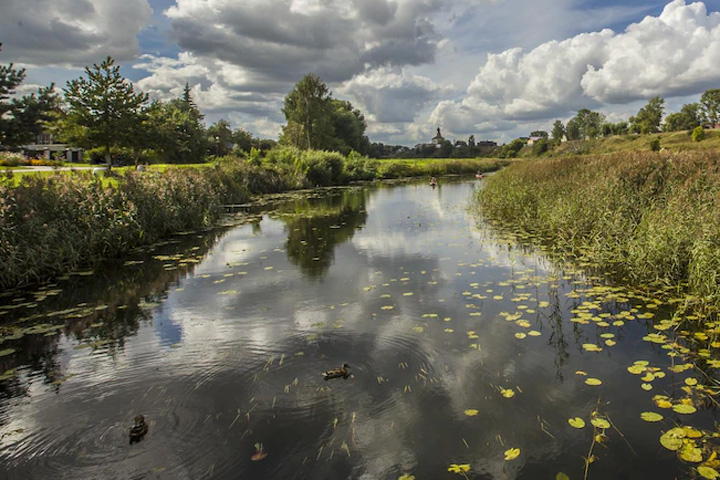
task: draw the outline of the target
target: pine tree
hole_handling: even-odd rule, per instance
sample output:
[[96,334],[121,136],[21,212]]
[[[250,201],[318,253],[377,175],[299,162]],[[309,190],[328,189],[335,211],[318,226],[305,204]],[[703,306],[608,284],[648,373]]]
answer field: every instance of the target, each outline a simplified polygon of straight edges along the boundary
[[120,74],[119,68],[111,57],[107,57],[101,64],[85,68],[86,78],[79,78],[68,82],[64,91],[66,100],[69,104],[68,121],[73,128],[72,133],[77,143],[87,147],[100,146],[104,147],[107,165],[111,165],[110,147],[133,147],[135,133],[142,123],[143,106],[148,102],[148,95],[144,93],[135,93],[133,85]]

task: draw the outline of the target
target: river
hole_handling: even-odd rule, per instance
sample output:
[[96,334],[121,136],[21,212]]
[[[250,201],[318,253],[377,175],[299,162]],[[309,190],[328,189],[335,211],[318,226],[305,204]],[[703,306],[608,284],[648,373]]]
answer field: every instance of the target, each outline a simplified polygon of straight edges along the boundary
[[[667,395],[675,404],[692,372],[669,372],[673,360],[659,344],[646,341],[655,321],[669,316],[669,305],[603,282],[572,267],[558,265],[477,222],[466,207],[482,180],[446,180],[432,190],[425,181],[402,185],[320,190],[311,194],[292,195],[244,225],[182,235],[96,272],[76,272],[38,290],[0,294],[0,479],[365,479],[522,479],[584,478],[589,455],[588,479],[686,478],[690,467],[661,445],[660,435],[679,424],[712,428],[716,410],[705,407],[690,415],[658,408],[656,395]],[[129,443],[128,430],[136,414],[143,414],[150,429],[140,442]],[[349,363],[348,377],[324,381],[321,372]],[[661,421],[642,420],[642,412],[660,413]]]

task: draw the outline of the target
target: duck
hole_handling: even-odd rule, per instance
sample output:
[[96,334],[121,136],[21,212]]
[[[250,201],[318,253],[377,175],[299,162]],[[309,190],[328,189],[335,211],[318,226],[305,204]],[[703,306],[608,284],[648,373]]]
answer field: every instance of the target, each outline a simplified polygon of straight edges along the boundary
[[345,362],[342,367],[331,369],[322,373],[326,380],[333,378],[339,378],[341,377],[346,378],[348,375],[348,369],[350,366]]
[[131,441],[138,441],[146,434],[148,430],[148,426],[145,422],[144,416],[140,414],[135,417],[135,425],[130,428],[129,435]]

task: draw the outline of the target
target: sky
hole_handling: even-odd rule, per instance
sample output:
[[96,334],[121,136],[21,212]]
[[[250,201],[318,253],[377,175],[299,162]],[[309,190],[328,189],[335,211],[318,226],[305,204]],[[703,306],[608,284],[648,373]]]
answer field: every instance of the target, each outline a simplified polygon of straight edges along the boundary
[[365,114],[371,141],[410,146],[431,140],[439,126],[445,138],[465,140],[469,137],[505,142],[536,129],[551,130],[554,120],[568,121],[581,107],[601,111],[612,121],[626,120],[656,94],[666,99],[666,113],[678,111],[683,104],[695,102],[707,88],[720,88],[720,0],[700,2],[637,0],[300,0],[0,0],[0,64],[13,63],[28,70],[22,93],[53,82],[60,87],[83,74],[83,68],[111,56],[122,66],[121,73],[154,98],[165,100],[180,97],[186,81],[208,124],[221,118],[262,138],[277,138],[285,121],[281,110],[283,98],[304,75],[315,72],[328,84],[335,98],[349,100]]

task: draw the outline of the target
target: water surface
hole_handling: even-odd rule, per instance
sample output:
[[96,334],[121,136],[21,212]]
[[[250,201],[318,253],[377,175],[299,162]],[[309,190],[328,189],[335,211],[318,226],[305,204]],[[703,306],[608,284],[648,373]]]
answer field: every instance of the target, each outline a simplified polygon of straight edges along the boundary
[[[659,444],[659,436],[677,423],[710,427],[716,415],[711,409],[688,416],[657,408],[651,399],[657,394],[676,395],[690,373],[674,374],[666,369],[672,362],[660,346],[643,340],[655,319],[668,317],[667,307],[652,297],[643,298],[561,267],[476,223],[466,207],[480,181],[446,181],[433,190],[425,182],[392,187],[333,189],[292,198],[250,224],[216,231],[190,233],[98,272],[78,272],[36,292],[11,292],[1,297],[0,396],[0,478],[147,479],[396,479],[404,474],[433,479],[459,477],[447,469],[452,464],[469,464],[468,478],[553,479],[559,471],[581,479],[594,433],[590,421],[593,410],[616,426],[605,431],[607,443],[594,446],[588,478],[681,478],[689,468]],[[128,428],[137,413],[144,414],[151,428],[141,443],[128,444]],[[646,382],[626,370],[638,360],[666,371],[665,377]],[[351,377],[324,382],[320,372],[348,362]],[[639,417],[645,411],[660,412],[665,420],[650,424]],[[568,418],[585,418],[584,429],[570,427]],[[518,458],[505,462],[504,451],[520,448]],[[253,462],[259,443],[268,457]],[[587,378],[601,379],[601,386],[586,385]],[[603,350],[588,352],[589,343]]]

